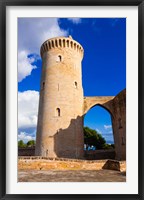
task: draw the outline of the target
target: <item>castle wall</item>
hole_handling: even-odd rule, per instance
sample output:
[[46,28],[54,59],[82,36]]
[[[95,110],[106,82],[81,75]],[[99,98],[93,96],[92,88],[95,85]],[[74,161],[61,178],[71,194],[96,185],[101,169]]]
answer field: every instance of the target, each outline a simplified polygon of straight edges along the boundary
[[114,157],[118,160],[126,160],[126,90],[124,90],[118,94],[113,100],[111,103],[113,116],[112,119],[113,130],[114,136],[115,147],[116,157]]

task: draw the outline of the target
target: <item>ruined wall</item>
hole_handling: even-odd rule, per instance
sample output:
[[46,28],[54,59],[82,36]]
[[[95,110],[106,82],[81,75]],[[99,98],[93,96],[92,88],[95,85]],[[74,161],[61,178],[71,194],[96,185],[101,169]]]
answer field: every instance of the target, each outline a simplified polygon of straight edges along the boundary
[[126,89],[124,89],[124,90],[114,97],[85,97],[84,100],[84,114],[85,114],[93,107],[97,105],[99,105],[106,109],[110,114],[111,115],[113,132],[114,136],[115,150],[115,159],[120,160],[126,160]]
[[112,122],[114,135],[115,148],[116,154],[116,159],[121,160],[126,160],[126,90],[124,90],[118,94],[113,100],[111,103],[113,116],[112,118]]

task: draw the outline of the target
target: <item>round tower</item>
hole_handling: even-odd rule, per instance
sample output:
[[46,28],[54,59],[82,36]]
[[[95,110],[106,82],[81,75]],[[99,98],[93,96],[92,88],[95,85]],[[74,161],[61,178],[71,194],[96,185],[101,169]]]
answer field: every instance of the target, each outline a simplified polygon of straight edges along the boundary
[[63,37],[59,37],[50,39],[44,42],[41,47],[42,67],[42,73],[40,91],[39,111],[38,116],[37,134],[36,141],[36,149],[35,154],[39,156],[55,157],[78,158],[82,158],[84,153],[83,148],[84,148],[83,129],[83,93],[82,82],[81,63],[83,56],[83,49],[81,45],[70,36],[69,38]]

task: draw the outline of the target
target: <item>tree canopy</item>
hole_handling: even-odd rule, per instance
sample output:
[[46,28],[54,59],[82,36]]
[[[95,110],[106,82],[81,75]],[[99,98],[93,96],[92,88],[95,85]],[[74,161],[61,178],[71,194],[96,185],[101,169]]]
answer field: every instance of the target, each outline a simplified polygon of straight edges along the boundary
[[18,140],[18,147],[26,147],[26,144],[22,141],[24,140],[20,140],[19,142]]
[[96,149],[103,149],[114,148],[110,145],[105,143],[107,142],[106,141],[104,137],[102,137],[102,135],[97,132],[98,131],[92,129],[88,127],[84,127],[84,143],[87,145],[92,146],[92,145],[96,147]]
[[35,146],[35,140],[31,140],[26,143],[23,142],[23,140],[19,140],[21,141],[18,141],[18,147],[31,147]]
[[31,140],[27,142],[27,146],[30,147],[36,146],[35,145],[35,140]]

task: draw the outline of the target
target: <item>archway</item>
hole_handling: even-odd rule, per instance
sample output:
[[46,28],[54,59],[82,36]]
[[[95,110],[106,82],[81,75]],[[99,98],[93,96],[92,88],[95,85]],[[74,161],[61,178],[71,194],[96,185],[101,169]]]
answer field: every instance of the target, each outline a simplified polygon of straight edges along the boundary
[[[112,115],[109,110],[102,105],[98,104],[97,104],[93,106],[85,113],[84,120],[84,127],[86,127],[90,128],[90,129],[84,128],[84,133],[85,137],[84,142],[85,143],[84,148],[85,152],[91,153],[91,156],[92,154],[96,154],[101,151],[101,155],[98,155],[98,160],[99,159],[108,158],[114,158],[115,156],[114,143],[114,139],[112,121]],[[97,131],[96,132],[97,135],[98,133],[99,142],[94,142],[94,139],[87,138],[88,137],[87,131],[91,131],[91,129]],[[92,156],[97,157],[96,155],[94,155]],[[91,150],[97,150],[95,151],[91,152],[93,151]]]

